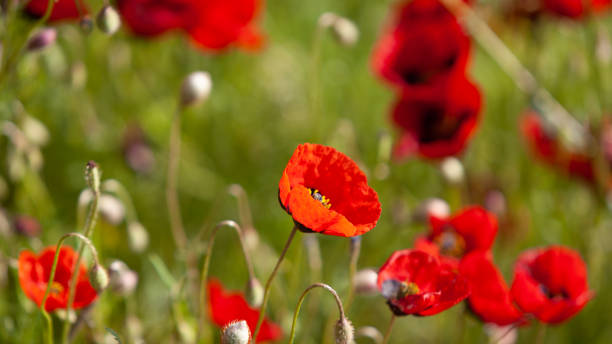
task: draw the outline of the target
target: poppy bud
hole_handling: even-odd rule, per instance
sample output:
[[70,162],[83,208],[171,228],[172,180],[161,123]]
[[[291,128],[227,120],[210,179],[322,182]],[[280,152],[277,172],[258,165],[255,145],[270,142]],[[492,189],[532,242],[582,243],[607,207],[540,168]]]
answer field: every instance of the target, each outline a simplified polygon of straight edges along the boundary
[[336,344],[352,344],[354,341],[354,328],[351,322],[346,317],[341,317],[337,322],[335,326],[335,332],[334,330]]
[[450,157],[443,160],[440,165],[440,170],[444,178],[448,183],[453,184],[461,184],[464,180],[464,169],[462,164],[460,160],[454,157]]
[[185,78],[181,86],[180,99],[181,106],[186,107],[193,106],[207,99],[212,89],[212,81],[209,73],[200,71],[198,71],[190,74]]
[[222,329],[221,344],[247,344],[251,343],[251,335],[249,327],[245,320],[240,320],[231,322]]
[[491,190],[485,195],[484,205],[486,209],[498,216],[502,216],[506,214],[507,205],[506,203],[506,199],[504,195],[501,191],[497,190]]
[[109,284],[109,278],[108,274],[104,268],[98,264],[94,264],[92,268],[89,271],[89,278],[92,285],[96,291],[100,292],[106,288]]
[[100,189],[100,173],[98,165],[92,160],[90,160],[87,164],[86,166],[85,177],[88,185],[91,189],[96,190],[96,191]]
[[40,232],[41,228],[40,224],[35,218],[25,215],[20,215],[15,217],[13,222],[15,231],[19,234],[29,237],[33,237],[37,236]]
[[263,301],[264,291],[262,286],[258,279],[254,278],[250,278],[247,284],[246,289],[246,294],[245,292],[246,299],[250,306],[256,308],[260,307]]
[[96,23],[99,29],[106,34],[111,35],[117,32],[121,25],[121,20],[119,14],[112,6],[108,5],[102,8],[98,14],[96,19]]
[[46,144],[49,140],[50,136],[49,132],[43,123],[39,120],[31,116],[27,115],[22,119],[21,126],[23,133],[29,142],[37,146],[42,146]]
[[34,51],[38,51],[42,50],[55,42],[57,37],[57,33],[55,29],[51,28],[44,28],[34,35],[27,43],[26,50],[31,52]]
[[93,22],[90,16],[88,15],[86,15],[82,17],[79,22],[79,26],[83,32],[83,33],[88,34],[90,34],[92,32],[93,28]]
[[111,290],[115,293],[122,295],[128,295],[133,292],[137,285],[138,281],[138,274],[134,271],[130,270],[128,266],[121,261],[117,260],[111,263],[109,267],[109,286]]
[[356,293],[361,294],[373,294],[378,293],[377,281],[378,275],[376,271],[372,269],[364,269],[357,272],[353,278],[353,281],[355,288]]
[[137,222],[130,222],[127,227],[128,239],[128,243],[130,248],[133,252],[140,253],[144,251],[148,247],[149,241],[149,236],[147,231],[145,227],[141,223]]
[[321,15],[319,19],[318,24],[321,28],[331,28],[332,32],[334,36],[340,44],[347,46],[352,46],[357,42],[359,35],[359,31],[355,24],[351,21],[346,18],[342,17],[330,12],[326,12]]
[[125,209],[123,205],[120,200],[113,196],[106,194],[100,195],[99,204],[99,208],[100,214],[104,219],[108,223],[115,226],[119,225],[123,220],[125,216]]
[[441,218],[447,218],[450,214],[450,207],[447,202],[439,198],[429,198],[424,201],[414,210],[413,215],[413,220],[417,222],[427,222],[430,216],[433,216]]

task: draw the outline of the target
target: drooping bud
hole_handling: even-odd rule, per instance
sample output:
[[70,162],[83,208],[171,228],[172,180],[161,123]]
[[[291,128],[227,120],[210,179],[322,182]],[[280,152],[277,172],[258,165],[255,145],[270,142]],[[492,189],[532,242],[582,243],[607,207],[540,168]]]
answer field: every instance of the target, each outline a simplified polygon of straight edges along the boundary
[[430,216],[433,216],[441,218],[447,218],[450,214],[450,207],[447,202],[439,198],[429,198],[424,201],[414,210],[413,215],[413,220],[417,222],[427,222]]
[[364,269],[357,272],[353,278],[353,282],[355,287],[355,292],[359,294],[369,294],[369,295],[378,293],[377,280],[378,276],[377,272],[373,269]]
[[180,102],[181,106],[186,107],[193,106],[206,100],[210,94],[212,87],[212,81],[209,73],[200,71],[189,74],[183,81],[180,94]]
[[146,250],[148,246],[149,242],[149,237],[148,232],[142,224],[138,222],[130,222],[127,227],[128,239],[128,243],[131,250],[136,253],[140,253]]
[[128,266],[121,261],[117,260],[112,262],[109,266],[109,286],[112,291],[120,295],[127,295],[131,294],[136,287],[138,282],[138,274],[134,271],[130,270]]
[[245,320],[240,320],[231,322],[225,326],[222,330],[221,340],[221,344],[247,344],[251,343],[251,333],[248,325]]
[[39,51],[51,45],[55,42],[57,37],[57,33],[55,29],[51,28],[43,28],[31,38],[28,42],[26,46],[26,50],[31,52],[35,51]]
[[104,290],[109,284],[109,275],[103,267],[98,264],[94,264],[89,271],[89,278],[90,282],[96,291],[100,292]]
[[125,216],[125,208],[119,199],[111,195],[107,194],[100,195],[99,204],[99,208],[100,214],[105,221],[112,225],[117,226],[124,220]]
[[351,322],[345,317],[341,317],[336,323],[334,332],[335,336],[335,344],[352,344],[354,340],[354,328]]
[[250,278],[247,283],[246,290],[245,296],[246,294],[246,299],[250,306],[255,308],[259,308],[263,301],[264,294],[264,290],[261,284],[257,278]]
[[96,23],[99,29],[103,32],[109,35],[116,33],[119,29],[121,25],[121,20],[119,14],[111,5],[107,5],[102,8],[98,14],[96,19]]
[[440,165],[440,170],[443,176],[448,183],[453,184],[459,184],[463,182],[465,177],[464,170],[463,166],[460,160],[454,157],[450,157],[443,160]]
[[319,18],[318,25],[322,28],[330,28],[334,36],[340,44],[347,46],[351,46],[355,44],[359,37],[359,31],[357,27],[353,22],[346,18],[342,17],[330,12],[327,12],[322,14]]
[[90,34],[93,30],[93,21],[89,15],[86,15],[82,17],[79,22],[79,27],[81,28],[82,32],[86,34]]

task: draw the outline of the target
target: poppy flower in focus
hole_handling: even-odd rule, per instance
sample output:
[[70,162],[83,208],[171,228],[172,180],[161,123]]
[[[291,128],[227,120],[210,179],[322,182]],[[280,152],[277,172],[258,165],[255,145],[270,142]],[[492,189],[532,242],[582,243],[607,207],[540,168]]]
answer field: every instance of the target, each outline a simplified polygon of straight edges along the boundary
[[467,281],[455,271],[451,270],[448,266],[442,265],[436,257],[423,251],[406,249],[394,252],[379,270],[377,283],[378,288],[386,299],[390,308],[395,315],[406,315],[411,314],[421,316],[434,315],[447,309],[467,298],[470,293]]
[[497,234],[498,226],[496,217],[491,213],[479,206],[473,206],[464,209],[460,212],[448,218],[442,218],[434,216],[430,216],[430,226],[431,230],[430,234],[425,237],[418,238],[415,244],[415,248],[423,250],[434,255],[439,255],[443,263],[454,268],[458,266],[459,260],[465,255],[471,252],[480,251],[489,251]]
[[577,19],[589,12],[600,12],[606,10],[610,5],[612,1],[610,0],[542,0],[542,7],[549,12],[559,16]]
[[492,260],[490,252],[477,251],[466,255],[461,261],[459,267],[460,274],[467,279],[470,287],[471,293],[468,299],[468,303],[471,311],[479,317],[484,323],[493,323],[500,326],[504,326],[519,323],[523,321],[523,314],[518,310],[514,304],[508,287],[499,271]]
[[[32,251],[22,251],[19,257],[18,266],[19,281],[22,289],[26,295],[40,307],[50,277],[56,246],[45,248],[37,257]],[[77,253],[69,246],[60,247],[56,272],[51,287],[50,292],[46,301],[45,308],[49,312],[58,309],[63,309],[67,307],[68,301],[69,287],[77,257]],[[79,267],[73,309],[79,309],[85,307],[92,303],[97,297],[97,293],[90,283],[85,265],[81,264]]]
[[[209,310],[210,318],[218,327],[222,328],[232,322],[238,320],[246,320],[252,334],[255,329],[260,314],[258,310],[251,308],[242,294],[238,293],[231,293],[224,290],[220,282],[215,279],[208,281],[207,287],[209,302]],[[261,342],[279,340],[282,336],[282,331],[280,327],[266,318],[261,327],[255,342]]]
[[331,147],[315,144],[306,143],[298,146],[289,161],[282,175],[279,185],[279,200],[283,209],[289,213],[300,230],[338,236],[351,237],[366,233],[376,225],[381,213],[381,206],[376,192],[368,186],[366,176],[359,168],[356,163],[342,153]]
[[[56,0],[49,18],[49,21],[57,21],[74,19],[78,19],[82,16],[79,10],[85,15],[88,11],[82,0]],[[38,18],[43,17],[49,4],[49,0],[30,0],[25,7],[26,12],[31,15]],[[77,1],[80,7],[77,7],[76,3]]]
[[470,50],[470,40],[457,21],[438,1],[424,0],[415,0],[408,3],[399,10],[400,15],[394,27],[385,34],[377,44],[372,60],[373,68],[383,79],[407,93],[414,94],[440,95],[449,80],[458,77],[464,77]]
[[587,279],[587,273],[585,264],[578,253],[570,249],[560,246],[553,246],[546,248],[528,250],[520,255],[515,266],[514,280],[511,289],[512,296],[518,305],[524,312],[533,314],[536,318],[545,323],[556,324],[565,321],[580,311],[593,296],[593,292],[589,290]]
[[520,123],[521,131],[527,142],[532,154],[547,164],[558,168],[571,176],[578,177],[592,183],[595,179],[594,163],[593,158],[582,152],[573,152],[565,148],[560,140],[557,136],[555,129],[547,126],[545,121],[534,111],[530,111],[523,116]]

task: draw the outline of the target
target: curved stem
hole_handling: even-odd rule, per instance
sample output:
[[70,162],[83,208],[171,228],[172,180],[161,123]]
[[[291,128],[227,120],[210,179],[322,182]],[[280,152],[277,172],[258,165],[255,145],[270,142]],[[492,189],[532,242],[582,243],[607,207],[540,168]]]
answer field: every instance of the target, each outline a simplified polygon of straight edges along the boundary
[[337,293],[333,288],[326,284],[320,283],[315,283],[305,289],[298,301],[294,314],[292,324],[291,331],[288,344],[293,344],[295,333],[295,328],[300,309],[303,302],[306,296],[309,292],[315,288],[322,288],[330,292],[334,296],[340,315],[340,320],[346,319],[344,309],[341,301]]
[[395,322],[396,318],[396,316],[394,313],[391,318],[387,329],[385,333],[384,338],[382,342],[382,344],[384,344],[388,343],[389,340],[392,332],[393,326]]
[[381,344],[383,340],[383,336],[380,332],[379,330],[374,327],[370,326],[366,326],[358,329],[357,330],[355,334],[355,337],[365,337],[371,339],[374,343],[379,344]]
[[261,326],[265,317],[265,313],[270,294],[271,288],[271,284],[278,271],[280,266],[295,235],[297,231],[297,227],[295,224],[281,253],[275,266],[265,285],[264,293],[264,297],[260,311],[260,313],[256,328],[253,334],[253,338],[256,339],[259,332]]
[[240,226],[234,221],[230,220],[226,220],[218,223],[214,228],[209,239],[207,247],[206,254],[201,274],[200,297],[200,316],[201,328],[205,327],[206,310],[206,302],[205,298],[206,294],[206,285],[209,268],[215,237],[219,229],[223,227],[229,227],[234,228],[238,235],[244,257],[249,277],[250,280],[255,278],[254,270],[243,239],[243,232]]
[[[47,343],[52,344],[53,342],[53,327],[52,320],[45,308],[46,302],[48,298],[55,275],[57,267],[59,256],[61,246],[66,239],[70,237],[75,237],[81,240],[91,251],[95,263],[99,265],[99,259],[97,251],[91,242],[88,238],[79,233],[69,233],[62,236],[58,241],[50,274],[42,301],[40,305],[40,309],[47,322]],[[77,265],[73,272],[73,276],[78,275],[78,265]]]
[[254,228],[252,219],[252,215],[248,200],[247,195],[243,187],[239,184],[233,184],[228,188],[228,192],[237,199],[239,217],[245,233],[247,232],[254,231]]

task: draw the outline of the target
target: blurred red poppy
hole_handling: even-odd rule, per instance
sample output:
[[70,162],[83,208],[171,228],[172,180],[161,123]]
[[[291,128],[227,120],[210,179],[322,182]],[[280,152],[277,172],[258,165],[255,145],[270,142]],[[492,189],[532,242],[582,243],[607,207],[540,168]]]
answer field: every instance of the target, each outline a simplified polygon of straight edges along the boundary
[[524,321],[522,312],[516,308],[511,297],[510,291],[503,278],[493,261],[490,252],[477,251],[466,255],[461,261],[459,267],[460,274],[467,279],[470,287],[471,293],[468,299],[468,303],[471,311],[479,317],[484,323],[492,323],[502,326],[520,323]]
[[446,83],[451,79],[457,77],[464,77],[470,49],[470,40],[456,20],[438,1],[426,0],[407,1],[397,12],[398,14],[393,27],[381,38],[376,47],[372,61],[374,70],[384,79],[401,90],[414,96],[424,94],[437,97],[446,87]]
[[[39,306],[41,305],[51,272],[56,246],[45,248],[37,257],[32,251],[22,251],[19,257],[18,264],[19,281],[22,289],[27,296]],[[58,258],[57,268],[45,306],[47,311],[66,308],[68,301],[69,287],[77,257],[76,253],[70,246],[62,246]],[[87,270],[83,263],[79,267],[73,309],[79,309],[89,305],[97,298],[97,293],[89,282]]]
[[449,308],[467,298],[470,292],[467,281],[456,272],[445,265],[441,265],[436,257],[423,251],[406,249],[394,252],[380,269],[378,275],[377,285],[393,313],[397,315],[406,315],[411,314],[421,316],[427,316],[436,314]]
[[[84,14],[88,12],[87,8],[82,0],[56,0],[49,18],[49,21],[56,21],[74,19],[78,19],[82,16],[79,10]],[[27,13],[35,17],[43,17],[49,5],[49,0],[30,0],[25,7]],[[78,1],[79,7],[76,6]]]
[[316,232],[324,234],[348,237],[364,234],[375,226],[381,214],[381,208],[377,193],[368,186],[366,176],[359,168],[356,163],[345,155],[331,147],[315,144],[305,143],[297,147],[286,167],[279,183],[279,200],[283,209],[289,213],[300,230],[307,232]]
[[553,14],[565,17],[576,19],[581,17],[589,12],[598,12],[608,9],[611,3],[611,0],[542,0],[542,4],[544,9]]
[[[209,312],[211,320],[218,326],[222,328],[233,321],[242,320],[246,321],[252,333],[255,329],[259,316],[259,310],[251,308],[242,294],[238,293],[230,293],[224,290],[223,287],[219,281],[212,279],[207,284],[209,303]],[[274,341],[282,338],[282,329],[276,324],[265,318],[257,337],[256,342]]]
[[152,37],[160,35],[171,30],[180,29],[189,34],[192,40],[201,48],[216,51],[224,49],[233,44],[248,50],[256,50],[262,46],[263,37],[253,23],[263,2],[259,0],[204,0],[200,1],[192,0],[119,0],[118,4],[119,10],[125,22],[134,34],[142,36]]
[[463,77],[448,85],[444,92],[427,95],[415,93],[407,93],[402,95],[395,105],[392,114],[392,119],[402,132],[400,138],[394,148],[394,156],[399,159],[418,154],[424,157],[435,159],[456,155],[463,151],[474,133],[479,122],[482,103],[480,91],[473,83]]
[[593,296],[593,292],[588,287],[586,266],[578,253],[570,249],[560,246],[550,246],[552,247],[528,250],[520,255],[515,266],[514,280],[511,289],[512,296],[518,305],[524,312],[533,314],[536,318],[545,323],[558,324],[568,319],[580,311]]
[[578,152],[574,152],[564,147],[557,136],[555,129],[547,126],[545,121],[534,111],[529,111],[522,117],[520,125],[521,131],[527,142],[532,153],[544,162],[572,176],[578,177],[586,181],[591,182],[595,181],[594,161],[587,153]]
[[448,218],[441,218],[434,216],[430,216],[430,222],[431,232],[425,237],[418,238],[415,244],[415,248],[426,251],[431,254],[440,256],[441,261],[445,264],[453,268],[457,268],[460,259],[465,255],[471,252],[484,251],[490,250],[496,236],[498,228],[496,216],[479,206],[471,206]]

